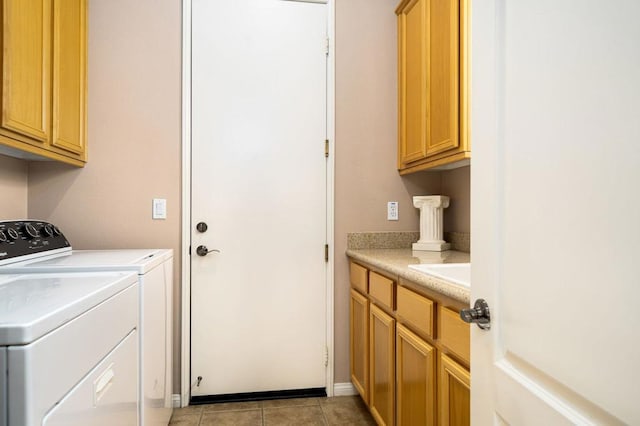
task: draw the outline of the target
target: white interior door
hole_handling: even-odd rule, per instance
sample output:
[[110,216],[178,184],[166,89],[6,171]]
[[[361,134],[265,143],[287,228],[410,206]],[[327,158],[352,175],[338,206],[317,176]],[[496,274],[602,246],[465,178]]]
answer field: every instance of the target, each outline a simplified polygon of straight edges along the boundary
[[[192,11],[192,232],[191,368],[192,396],[201,396],[325,387],[326,307],[326,267],[324,256],[326,237],[326,161],[324,154],[324,141],[326,137],[326,62],[327,4],[273,0],[193,0]],[[221,251],[203,257],[196,255],[196,248],[201,245]],[[209,227],[203,234],[195,229],[198,222],[205,222]]]
[[472,326],[472,417],[474,424],[552,425],[565,424],[640,424],[637,388],[640,381],[640,335],[636,311],[640,296],[638,267],[640,256],[640,200],[636,192],[640,176],[640,56],[638,52],[640,1],[619,2],[551,0],[525,1],[487,0],[475,2],[472,20],[473,78],[473,111],[472,220],[473,243],[472,298],[486,298],[492,310],[492,329],[486,332]]

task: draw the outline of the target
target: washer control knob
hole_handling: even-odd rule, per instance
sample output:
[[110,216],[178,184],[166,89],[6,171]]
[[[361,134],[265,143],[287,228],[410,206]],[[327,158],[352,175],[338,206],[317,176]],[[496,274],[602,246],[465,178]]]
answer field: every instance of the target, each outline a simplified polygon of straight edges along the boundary
[[61,232],[57,226],[53,225],[52,224],[53,232],[54,236],[58,236],[61,235]]
[[18,233],[15,229],[11,228],[7,228],[6,232],[9,242],[17,240],[19,238],[19,234]]
[[2,243],[7,242],[7,236],[4,231],[0,230],[0,243]]
[[46,238],[47,237],[53,237],[54,235],[54,230],[52,225],[48,224],[43,226],[42,227],[40,231],[41,231],[41,235]]
[[24,225],[24,231],[27,235],[30,238],[34,238],[38,237],[38,232],[34,226],[32,224],[28,223]]

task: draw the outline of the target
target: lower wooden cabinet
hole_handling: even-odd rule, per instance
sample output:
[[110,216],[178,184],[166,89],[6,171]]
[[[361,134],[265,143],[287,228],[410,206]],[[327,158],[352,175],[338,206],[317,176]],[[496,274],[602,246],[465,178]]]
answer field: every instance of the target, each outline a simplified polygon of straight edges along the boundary
[[470,372],[445,354],[441,354],[440,358],[439,377],[440,399],[439,406],[439,424],[442,426],[463,426],[470,425]]
[[369,407],[374,418],[379,425],[395,425],[395,319],[373,304],[370,304],[370,384]]
[[397,387],[397,425],[424,426],[432,426],[436,424],[436,349],[399,323],[396,329],[397,358],[396,363]]
[[366,404],[369,400],[369,368],[368,364],[369,356],[369,303],[368,299],[357,291],[352,288],[350,296],[350,345],[351,349],[350,364],[350,371],[352,383]]
[[470,424],[470,353],[469,325],[460,320],[458,312],[465,304],[431,292],[421,292],[417,286],[401,278],[393,278],[352,263],[350,302],[350,370],[352,383],[362,397],[378,425],[419,426],[451,425],[465,426]]

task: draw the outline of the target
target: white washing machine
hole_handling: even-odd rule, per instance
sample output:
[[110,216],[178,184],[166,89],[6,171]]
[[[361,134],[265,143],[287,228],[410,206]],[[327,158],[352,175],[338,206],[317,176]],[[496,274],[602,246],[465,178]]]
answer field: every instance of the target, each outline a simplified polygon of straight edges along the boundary
[[0,275],[0,426],[65,425],[138,425],[138,315],[138,280],[134,273],[113,272],[109,273]]
[[[139,330],[140,364],[139,370],[140,374],[140,424],[145,426],[156,425],[168,425],[172,411],[172,300],[173,254],[172,250],[139,249],[141,250],[63,250],[45,258],[37,257],[1,266],[0,273],[77,273],[113,271],[133,271],[138,277],[140,326]],[[55,226],[44,222],[24,221],[14,226],[27,231],[27,225],[32,224],[31,233],[41,235],[48,234],[47,225],[53,233],[63,235]]]

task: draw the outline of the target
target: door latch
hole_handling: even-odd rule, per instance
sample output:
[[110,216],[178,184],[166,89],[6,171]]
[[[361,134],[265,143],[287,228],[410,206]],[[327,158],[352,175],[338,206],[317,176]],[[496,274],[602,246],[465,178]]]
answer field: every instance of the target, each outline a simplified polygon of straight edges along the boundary
[[474,307],[469,309],[464,309],[460,311],[460,316],[463,321],[467,323],[476,323],[478,327],[484,330],[490,330],[490,312],[488,303],[483,299],[479,299],[474,302]]
[[205,245],[201,245],[197,247],[196,250],[197,255],[203,257],[212,252],[220,253],[220,250],[216,249],[208,249]]

